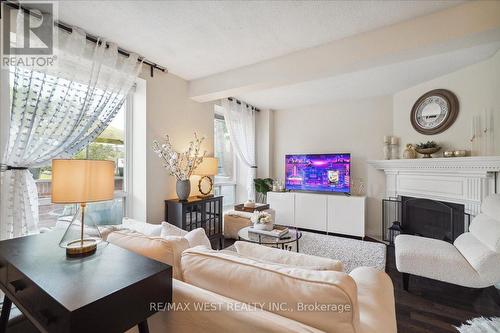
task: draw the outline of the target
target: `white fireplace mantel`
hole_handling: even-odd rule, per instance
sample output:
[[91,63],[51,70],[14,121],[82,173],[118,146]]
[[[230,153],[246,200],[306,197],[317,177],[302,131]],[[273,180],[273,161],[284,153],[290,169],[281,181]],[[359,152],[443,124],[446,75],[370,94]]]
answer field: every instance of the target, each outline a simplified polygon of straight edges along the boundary
[[432,199],[442,201],[463,204],[467,212],[476,216],[480,211],[480,205],[485,197],[497,191],[496,184],[500,167],[500,156],[445,158],[382,160],[368,161],[368,164],[379,170],[383,170],[386,175],[386,193],[387,197],[395,198],[403,196],[407,196]]

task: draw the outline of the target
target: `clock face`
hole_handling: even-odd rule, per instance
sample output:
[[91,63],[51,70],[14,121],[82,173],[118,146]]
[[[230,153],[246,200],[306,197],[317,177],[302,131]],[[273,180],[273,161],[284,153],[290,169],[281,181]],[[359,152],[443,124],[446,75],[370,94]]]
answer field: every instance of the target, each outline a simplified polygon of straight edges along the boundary
[[443,97],[437,96],[431,96],[426,98],[423,102],[418,105],[415,115],[415,119],[418,125],[424,129],[432,129],[436,128],[442,124],[446,120],[449,113],[449,107],[447,101]]
[[437,134],[442,132],[449,128],[454,122],[458,114],[458,98],[451,91],[443,89],[437,89],[428,92],[419,98],[413,106],[410,117],[411,123],[415,130],[422,134],[431,135]]

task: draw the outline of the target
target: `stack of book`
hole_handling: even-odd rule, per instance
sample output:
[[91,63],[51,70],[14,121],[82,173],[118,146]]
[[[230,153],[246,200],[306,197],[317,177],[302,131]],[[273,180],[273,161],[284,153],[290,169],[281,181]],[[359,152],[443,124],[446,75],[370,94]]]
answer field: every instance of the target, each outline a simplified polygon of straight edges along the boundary
[[260,234],[262,235],[280,238],[288,234],[289,230],[287,227],[279,226],[274,226],[273,230],[263,230],[255,229],[251,227],[249,230],[250,233]]

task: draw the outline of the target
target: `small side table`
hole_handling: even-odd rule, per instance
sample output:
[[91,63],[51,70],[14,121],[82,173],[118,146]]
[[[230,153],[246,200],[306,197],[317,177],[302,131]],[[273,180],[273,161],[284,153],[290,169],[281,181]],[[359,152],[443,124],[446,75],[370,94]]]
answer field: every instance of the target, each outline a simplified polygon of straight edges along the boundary
[[0,318],[0,332],[6,332],[11,303],[15,303],[18,308],[40,332],[69,332],[73,333],[94,332],[123,332],[137,325],[141,333],[148,333],[147,318],[156,312],[160,304],[164,305],[172,301],[172,267],[168,265],[152,260],[111,244],[99,249],[96,254],[83,258],[69,259],[58,244],[63,232],[54,231],[47,233],[0,241],[0,289],[6,294]]

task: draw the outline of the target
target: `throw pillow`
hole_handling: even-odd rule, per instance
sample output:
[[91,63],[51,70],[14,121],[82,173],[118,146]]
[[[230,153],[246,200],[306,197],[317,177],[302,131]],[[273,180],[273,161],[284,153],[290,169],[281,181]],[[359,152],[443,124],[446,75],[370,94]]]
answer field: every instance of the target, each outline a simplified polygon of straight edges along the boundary
[[210,241],[206,235],[205,230],[202,228],[197,228],[187,233],[184,237],[188,240],[190,248],[191,247],[200,246],[204,246],[208,248],[208,249],[212,249]]
[[173,225],[167,222],[162,222],[161,225],[161,230],[160,237],[164,238],[168,236],[180,236],[184,237],[188,232]]

